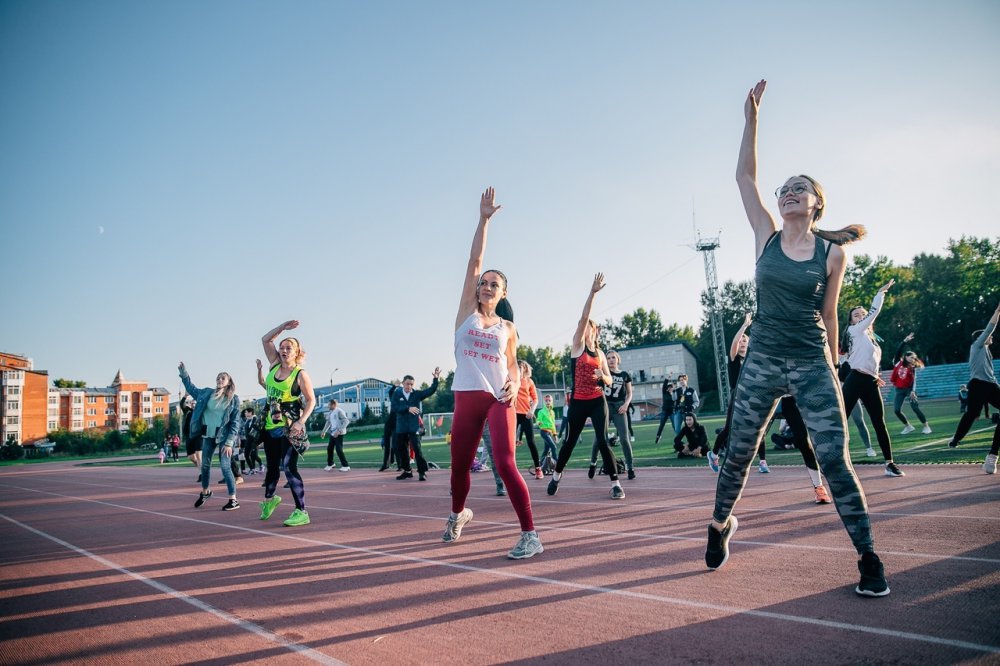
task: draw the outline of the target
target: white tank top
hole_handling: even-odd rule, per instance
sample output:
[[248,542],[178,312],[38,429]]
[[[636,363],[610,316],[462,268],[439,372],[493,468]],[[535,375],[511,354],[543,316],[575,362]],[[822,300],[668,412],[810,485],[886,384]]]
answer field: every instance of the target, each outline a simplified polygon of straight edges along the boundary
[[503,391],[503,387],[508,377],[507,359],[505,354],[509,336],[504,320],[491,327],[483,328],[481,324],[481,318],[478,312],[473,312],[455,332],[455,348],[456,368],[452,386],[452,391],[487,391],[499,398]]

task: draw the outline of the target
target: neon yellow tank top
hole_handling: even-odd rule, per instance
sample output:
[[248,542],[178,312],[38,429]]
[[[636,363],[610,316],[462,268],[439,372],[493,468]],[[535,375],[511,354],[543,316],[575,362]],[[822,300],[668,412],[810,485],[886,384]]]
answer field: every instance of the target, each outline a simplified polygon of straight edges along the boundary
[[268,400],[268,407],[265,418],[265,429],[270,430],[290,425],[284,415],[285,410],[281,410],[281,414],[276,420],[272,418],[276,410],[272,408],[275,402],[282,407],[289,403],[294,404],[298,402],[298,396],[293,395],[292,390],[296,383],[300,368],[296,366],[285,380],[277,380],[276,375],[281,366],[277,364],[271,369],[265,381]]

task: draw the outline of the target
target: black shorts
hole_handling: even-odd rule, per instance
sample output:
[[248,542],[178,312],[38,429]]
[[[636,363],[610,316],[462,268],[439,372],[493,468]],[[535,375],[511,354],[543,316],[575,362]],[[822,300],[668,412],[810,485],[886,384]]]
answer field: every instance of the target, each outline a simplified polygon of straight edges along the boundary
[[199,435],[194,437],[189,437],[186,443],[186,453],[188,456],[192,455],[197,452],[201,451],[202,445],[202,439]]

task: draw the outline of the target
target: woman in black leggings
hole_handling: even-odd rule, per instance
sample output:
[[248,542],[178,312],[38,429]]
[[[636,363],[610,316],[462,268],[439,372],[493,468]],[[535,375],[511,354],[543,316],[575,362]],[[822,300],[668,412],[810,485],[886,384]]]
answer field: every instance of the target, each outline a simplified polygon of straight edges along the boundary
[[905,475],[893,461],[891,443],[884,417],[884,406],[879,389],[884,384],[879,375],[881,348],[874,335],[873,324],[883,306],[886,293],[895,283],[891,280],[880,288],[873,299],[870,310],[866,310],[863,306],[855,306],[849,311],[848,342],[848,363],[851,369],[843,385],[843,395],[846,413],[850,414],[859,400],[869,414],[885,463],[885,476],[900,477]]

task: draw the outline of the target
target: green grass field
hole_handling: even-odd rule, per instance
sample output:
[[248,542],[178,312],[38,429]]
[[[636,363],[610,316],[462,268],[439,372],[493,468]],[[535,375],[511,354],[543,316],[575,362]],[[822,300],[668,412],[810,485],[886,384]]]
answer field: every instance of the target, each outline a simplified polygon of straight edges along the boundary
[[[895,461],[901,465],[925,463],[982,463],[989,449],[994,425],[983,419],[978,419],[960,447],[949,450],[947,444],[960,418],[957,401],[953,400],[924,401],[921,405],[934,432],[924,436],[919,430],[904,436],[899,434],[902,424],[889,412],[888,426],[892,442]],[[633,450],[637,467],[653,466],[684,467],[708,465],[704,459],[678,460],[672,449],[673,431],[669,425],[665,426],[664,435],[659,445],[654,444],[657,421],[648,421],[634,424],[636,439]],[[378,468],[381,464],[381,449],[378,442],[369,442],[359,438],[375,436],[375,431],[348,433],[344,451],[353,468]],[[442,438],[424,439],[423,448],[427,459],[443,467],[449,464],[450,457],[447,445]],[[849,420],[851,436],[851,456],[855,465],[882,464],[882,457],[868,458],[853,423]],[[588,465],[593,431],[588,429],[575,449],[569,468],[584,468]],[[802,457],[798,451],[777,451],[769,441],[767,456],[769,465],[802,465]],[[314,436],[313,446],[299,465],[306,467],[323,467],[325,463],[325,442]],[[108,460],[106,455],[100,464],[143,465],[160,465],[155,458]],[[74,461],[87,462],[87,458],[55,456],[1,464],[32,464],[50,461]],[[709,433],[710,442],[714,441],[714,430],[723,424],[723,415],[705,417],[703,421]],[[524,468],[531,462],[526,446],[520,445],[517,452],[518,464]],[[167,463],[163,466],[192,466],[183,456],[179,463]],[[913,424],[919,424],[906,405],[904,411]],[[874,443],[874,432],[868,426]],[[621,457],[620,446],[615,452]]]

